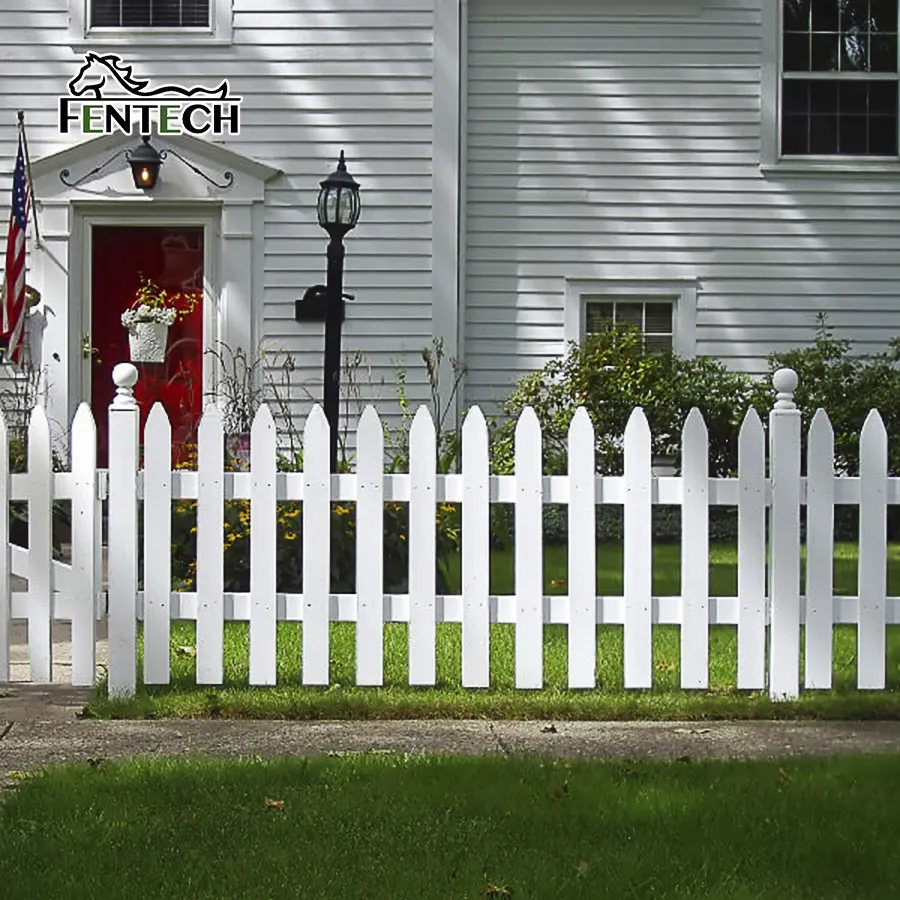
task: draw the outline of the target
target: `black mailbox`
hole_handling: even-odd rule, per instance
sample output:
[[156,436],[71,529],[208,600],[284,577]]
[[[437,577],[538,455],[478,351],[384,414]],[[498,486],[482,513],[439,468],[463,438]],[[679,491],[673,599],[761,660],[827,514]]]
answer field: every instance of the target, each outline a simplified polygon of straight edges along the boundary
[[[325,322],[328,308],[328,295],[327,288],[323,285],[315,285],[306,290],[302,298],[295,301],[295,321],[300,322]],[[345,301],[354,299],[352,295],[343,294],[340,303],[340,320],[342,324],[345,319]]]

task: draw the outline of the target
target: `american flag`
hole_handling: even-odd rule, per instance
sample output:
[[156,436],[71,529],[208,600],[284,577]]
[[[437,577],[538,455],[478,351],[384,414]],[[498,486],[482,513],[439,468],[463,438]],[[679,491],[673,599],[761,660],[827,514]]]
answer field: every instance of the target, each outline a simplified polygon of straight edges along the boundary
[[26,255],[25,244],[29,199],[29,188],[25,166],[22,136],[20,132],[16,163],[13,177],[12,206],[8,234],[6,254],[6,277],[3,301],[3,334],[7,339],[6,358],[20,364],[22,355],[26,307],[25,259]]

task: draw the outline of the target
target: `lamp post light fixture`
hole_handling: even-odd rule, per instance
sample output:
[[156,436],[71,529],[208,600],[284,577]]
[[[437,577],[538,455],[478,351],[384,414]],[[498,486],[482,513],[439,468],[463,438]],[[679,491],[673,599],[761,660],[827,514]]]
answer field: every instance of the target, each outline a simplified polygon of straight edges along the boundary
[[343,237],[357,225],[360,213],[359,185],[347,171],[344,153],[342,149],[336,170],[320,184],[317,206],[318,223],[328,234],[330,239],[327,249],[327,271],[325,323],[324,382],[324,411],[330,427],[330,464],[332,473],[337,472],[337,459],[341,345],[341,329],[344,311],[343,274],[345,252]]
[[142,136],[143,143],[133,150],[126,151],[126,158],[131,168],[135,187],[145,191],[153,190],[156,185],[162,160],[160,154],[150,143],[149,136]]

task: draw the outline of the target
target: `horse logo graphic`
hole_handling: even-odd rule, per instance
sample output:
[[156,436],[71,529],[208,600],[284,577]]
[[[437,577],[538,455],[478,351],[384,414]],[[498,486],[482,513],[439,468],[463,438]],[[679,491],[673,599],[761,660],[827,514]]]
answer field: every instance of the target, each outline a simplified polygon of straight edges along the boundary
[[177,85],[165,85],[149,89],[150,80],[135,77],[132,66],[125,64],[118,54],[100,55],[89,51],[84,57],[85,61],[77,75],[68,82],[69,91],[72,97],[81,98],[91,97],[96,100],[104,99],[102,93],[109,81],[137,99],[168,98],[190,98],[206,100],[224,100],[229,99],[227,80],[223,80],[216,88],[197,86],[187,88]]

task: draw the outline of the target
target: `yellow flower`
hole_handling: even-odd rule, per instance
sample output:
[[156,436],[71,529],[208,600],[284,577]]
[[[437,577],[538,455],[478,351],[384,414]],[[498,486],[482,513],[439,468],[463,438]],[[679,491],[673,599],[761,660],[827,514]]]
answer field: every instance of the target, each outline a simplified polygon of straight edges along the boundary
[[197,533],[198,529],[197,526],[193,526],[190,530],[191,535],[192,534]]
[[349,509],[341,505],[337,505],[335,508],[335,513],[339,515],[345,515],[350,513]]
[[401,541],[405,541],[406,540],[406,536],[404,534],[400,534],[399,537],[399,538]]
[[286,532],[284,536],[286,540],[292,541],[296,539],[296,534],[292,532]]
[[293,518],[298,516],[300,512],[299,507],[295,507],[288,511],[284,514],[288,517]]
[[245,525],[245,526],[249,524],[249,520],[250,518],[249,513],[245,512],[241,512],[239,515],[239,520],[241,524]]

